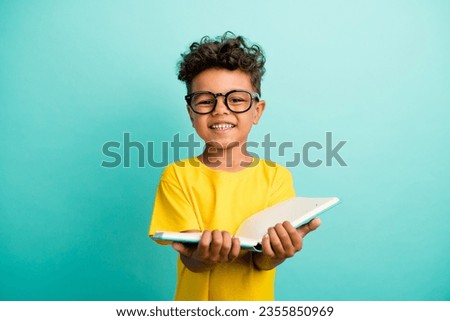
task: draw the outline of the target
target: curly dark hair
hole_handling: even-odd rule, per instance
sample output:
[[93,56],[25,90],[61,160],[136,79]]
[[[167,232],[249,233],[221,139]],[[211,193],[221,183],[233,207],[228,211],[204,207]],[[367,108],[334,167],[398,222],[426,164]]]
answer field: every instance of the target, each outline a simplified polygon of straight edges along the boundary
[[178,64],[178,79],[185,82],[189,93],[191,89],[192,80],[200,73],[205,70],[211,68],[224,68],[230,70],[234,70],[238,69],[247,73],[250,75],[252,85],[257,92],[261,95],[261,80],[265,70],[264,66],[265,62],[264,54],[261,47],[255,44],[249,44],[247,40],[241,36],[237,36],[228,30],[223,36],[212,39],[205,35],[200,41],[192,43],[187,52],[181,54],[182,58]]

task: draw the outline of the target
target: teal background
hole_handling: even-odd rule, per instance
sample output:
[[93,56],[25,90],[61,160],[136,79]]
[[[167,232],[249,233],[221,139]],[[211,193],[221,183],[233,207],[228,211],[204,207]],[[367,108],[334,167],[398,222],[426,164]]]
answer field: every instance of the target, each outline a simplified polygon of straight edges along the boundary
[[[268,132],[276,142],[293,141],[295,153],[309,140],[325,144],[325,132],[333,132],[333,142],[347,141],[340,153],[349,166],[321,166],[312,168],[301,165],[291,169],[299,196],[339,196],[343,203],[322,217],[323,227],[306,238],[303,252],[283,264],[277,271],[276,295],[278,300],[450,300],[449,134],[450,102],[450,2],[443,1],[243,1],[0,1],[0,300],[171,300],[175,284],[175,253],[169,248],[156,245],[146,237],[153,199],[162,168],[138,167],[136,148],[132,153],[131,167],[103,168],[100,163],[112,160],[101,153],[104,142],[121,141],[126,131],[135,142],[170,142],[177,132],[184,140],[192,131],[184,106],[185,86],[176,79],[176,61],[189,44],[204,35],[218,36],[228,29],[262,45],[267,55],[267,71],[261,89],[268,108],[250,138],[259,143]],[[312,159],[324,157],[323,150],[311,153]],[[274,155],[273,159],[282,163],[288,158]]]

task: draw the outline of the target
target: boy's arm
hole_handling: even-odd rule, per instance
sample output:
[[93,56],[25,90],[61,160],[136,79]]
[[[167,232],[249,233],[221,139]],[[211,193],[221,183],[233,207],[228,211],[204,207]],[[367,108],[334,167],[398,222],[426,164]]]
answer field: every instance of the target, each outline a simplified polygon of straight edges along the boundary
[[179,252],[181,260],[188,269],[193,272],[204,272],[212,269],[219,263],[223,263],[232,262],[239,255],[240,249],[240,243],[238,238],[231,237],[227,231],[221,231],[215,230],[211,232],[206,229],[203,233],[199,243],[195,245],[186,244],[177,242],[172,243],[173,248]]
[[261,253],[254,254],[253,258],[253,262],[256,267],[261,270],[269,270],[274,268],[286,260],[285,259],[293,256],[302,249],[303,239],[308,233],[317,229],[320,225],[320,219],[316,218],[308,223],[303,225],[296,229],[288,222],[276,225],[268,230],[268,232],[262,240],[262,247],[263,249]]

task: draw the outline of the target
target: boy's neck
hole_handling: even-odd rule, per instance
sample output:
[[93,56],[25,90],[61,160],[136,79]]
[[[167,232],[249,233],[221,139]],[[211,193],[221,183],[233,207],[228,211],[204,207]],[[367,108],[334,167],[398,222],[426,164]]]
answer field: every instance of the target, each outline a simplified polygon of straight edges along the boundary
[[201,162],[205,165],[213,169],[218,170],[230,172],[234,172],[239,171],[249,166],[253,162],[253,157],[249,154],[244,146],[237,144],[230,148],[221,148],[220,146],[216,146],[207,144],[202,154],[198,157]]

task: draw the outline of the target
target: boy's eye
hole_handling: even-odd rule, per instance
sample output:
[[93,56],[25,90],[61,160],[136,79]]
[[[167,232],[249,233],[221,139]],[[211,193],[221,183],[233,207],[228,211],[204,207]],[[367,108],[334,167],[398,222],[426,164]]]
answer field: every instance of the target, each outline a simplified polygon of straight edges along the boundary
[[200,106],[198,107],[205,106],[209,106],[213,105],[215,100],[214,97],[214,96],[207,94],[198,94],[193,97],[192,102],[194,106]]
[[203,101],[199,101],[195,104],[200,105],[211,105],[213,104],[213,100],[201,100]]
[[251,97],[245,93],[235,93],[228,97],[228,103],[232,105],[234,105],[247,104],[249,101]]

